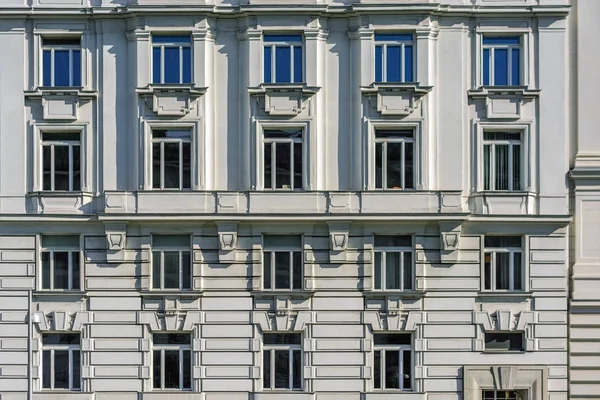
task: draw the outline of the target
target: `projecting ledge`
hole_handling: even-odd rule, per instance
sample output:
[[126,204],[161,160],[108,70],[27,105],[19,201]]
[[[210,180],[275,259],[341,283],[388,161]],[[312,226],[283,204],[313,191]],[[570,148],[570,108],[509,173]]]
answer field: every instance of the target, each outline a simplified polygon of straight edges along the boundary
[[94,400],[94,393],[74,392],[62,392],[53,391],[51,392],[43,392],[33,393],[33,400]]
[[395,392],[389,391],[391,392],[371,393],[363,393],[362,400],[421,400],[425,398],[425,393],[406,392],[394,391]]

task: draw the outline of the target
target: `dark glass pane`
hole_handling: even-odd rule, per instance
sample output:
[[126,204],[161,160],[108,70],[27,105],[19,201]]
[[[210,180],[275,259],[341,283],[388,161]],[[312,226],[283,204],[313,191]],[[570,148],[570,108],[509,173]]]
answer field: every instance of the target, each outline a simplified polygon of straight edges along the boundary
[[263,353],[263,388],[271,389],[271,360],[270,358],[271,354],[271,350],[264,350]]
[[402,189],[402,174],[401,165],[402,143],[393,143],[387,142],[387,155],[386,159],[387,163],[386,169],[387,173],[387,188]]
[[67,146],[54,145],[54,190],[69,191],[69,147]]
[[157,188],[157,189],[161,187],[161,143],[153,143],[152,148],[153,149],[152,156],[152,162],[153,188]]
[[401,46],[392,46],[388,45],[386,54],[387,58],[386,63],[387,82],[401,82]]
[[293,183],[294,185],[294,189],[303,189],[303,143],[293,143],[294,167],[294,179]]
[[179,288],[179,252],[163,252],[164,262],[164,288],[177,289]]
[[80,145],[73,145],[72,148],[73,157],[72,161],[73,167],[73,176],[72,187],[73,191],[81,191],[81,162]]
[[483,40],[483,44],[486,45],[516,45],[520,44],[520,37],[518,36],[484,36]]
[[482,400],[496,400],[495,397],[495,392],[493,391],[483,391],[482,396]]
[[263,134],[265,138],[288,138],[292,139],[297,138],[302,138],[302,133],[303,133],[302,129],[292,128],[287,129],[271,129],[265,130]]
[[156,44],[163,43],[191,43],[191,38],[190,36],[180,35],[154,35],[152,38],[152,42]]
[[264,189],[271,189],[272,187],[272,143],[265,143],[264,146]]
[[523,275],[521,259],[521,253],[513,253],[512,256],[513,256],[514,276],[514,290],[522,290],[524,289],[523,284]]
[[70,373],[69,368],[69,350],[54,350],[54,389],[69,389],[69,377]]
[[69,252],[54,252],[54,289],[68,289],[69,280],[68,279]]
[[272,289],[272,285],[271,266],[272,260],[271,262],[272,253],[270,252],[264,252],[263,269],[263,288],[266,289]]
[[293,368],[292,373],[293,377],[292,382],[293,380],[293,389],[302,389],[302,352],[299,350],[293,350],[292,354],[293,356],[292,364]]
[[382,287],[382,253],[380,252],[375,252],[374,274],[374,281],[375,279],[374,285],[375,289],[381,289]]
[[490,49],[483,49],[482,65],[482,69],[483,85],[490,85]]
[[275,252],[275,289],[290,289],[290,252]]
[[501,145],[495,144],[495,158],[496,156],[495,165],[495,174],[496,172],[495,181],[495,190],[508,190],[509,174],[509,145]]
[[489,350],[494,350],[523,351],[523,333],[491,333],[487,332],[489,333],[485,333],[485,348]]
[[385,351],[385,389],[400,389],[400,381],[399,377],[400,373],[400,351]]
[[180,76],[180,47],[164,47],[164,83],[172,83],[176,84],[181,83]]
[[413,40],[413,36],[412,34],[390,33],[376,33],[375,36],[375,41],[379,42],[380,40],[381,42],[388,41],[386,42],[395,41],[411,41]]
[[191,47],[182,47],[182,83],[192,83],[192,68],[191,51]]
[[164,353],[164,362],[165,384],[164,388],[166,389],[170,388],[175,389],[180,389],[179,359],[179,350],[165,350]]
[[50,253],[48,252],[42,252],[41,256],[42,268],[42,289],[50,289],[50,278],[51,274],[50,267]]
[[374,345],[411,345],[411,334],[389,334],[383,333],[381,334],[374,334]]
[[72,87],[81,87],[81,54],[80,50],[72,50]]
[[521,236],[485,236],[484,242],[486,248],[495,248],[512,247],[521,248]]
[[54,50],[54,86],[70,86],[70,65],[69,61],[70,57],[70,50]]
[[156,345],[191,345],[191,335],[188,333],[154,333],[153,336],[153,344]]
[[521,183],[521,164],[520,145],[513,145],[512,148],[513,153],[512,157],[513,157],[512,161],[513,165],[513,176],[512,174],[513,185],[512,189],[516,191],[522,190]]
[[183,251],[182,254],[182,289],[192,289],[192,273],[191,256],[189,251]]
[[275,48],[275,53],[276,83],[291,83],[291,48],[286,46],[279,46]]
[[291,183],[290,181],[291,167],[291,143],[280,143],[272,145],[276,147],[275,157],[276,179],[276,188],[289,188]]
[[375,46],[375,82],[382,82],[383,78],[383,46]]
[[403,252],[404,262],[403,270],[404,276],[404,285],[403,290],[410,290],[414,289],[414,280],[412,264],[412,253],[408,252]]
[[179,182],[180,175],[179,170],[180,164],[179,143],[164,143],[164,188],[173,188],[180,189],[180,180]]
[[51,76],[52,72],[51,65],[51,50],[44,50],[43,53],[43,86],[52,86]]
[[508,85],[508,50],[496,48],[494,51],[494,85],[499,86],[504,86]]
[[411,130],[406,130],[386,129],[379,129],[375,131],[375,137],[378,138],[408,138],[412,139],[414,136],[414,132]]
[[191,389],[191,371],[192,367],[191,362],[191,351],[189,350],[185,350],[181,353],[183,353],[183,385],[182,389]]
[[412,247],[412,236],[408,235],[374,235],[374,241],[375,247]]
[[51,389],[51,350],[44,350],[42,356],[42,387],[46,389]]
[[182,143],[182,162],[183,184],[182,189],[191,189],[191,143]]
[[51,183],[51,173],[52,175],[51,166],[51,146],[43,146],[42,154],[43,176],[43,190],[52,190]]
[[275,350],[275,388],[289,389],[290,385],[289,378],[289,350]]
[[491,171],[490,164],[490,156],[491,146],[489,145],[484,145],[484,152],[483,156],[484,158],[483,162],[484,170],[484,190],[491,190],[491,186],[490,185],[491,181],[491,177],[490,175]]
[[376,143],[375,150],[375,188],[379,189],[383,189],[383,143]]
[[374,366],[373,364],[374,372],[374,388],[377,389],[381,389],[381,351],[374,351]]
[[411,351],[403,351],[403,372],[402,370],[403,376],[403,389],[407,390],[412,388],[411,376],[412,374],[412,366]]
[[293,252],[293,284],[292,289],[301,290],[303,287],[303,273],[302,269],[303,269],[302,261],[301,252]]
[[492,288],[491,280],[492,274],[492,254],[490,253],[485,253],[484,260],[484,289],[487,290],[491,290]]
[[274,345],[278,344],[295,345],[301,345],[302,335],[301,333],[263,333],[263,343],[266,345]]
[[496,289],[501,290],[506,290],[510,289],[510,264],[509,266],[510,254],[508,253],[501,253],[497,252],[495,255],[496,259],[496,269],[495,273],[496,279]]
[[156,251],[154,253],[153,251],[152,268],[152,283],[153,281],[152,287],[155,289],[160,289],[161,287],[161,273],[160,275],[161,267],[161,256],[160,252]]
[[153,353],[153,388],[158,389],[162,388],[161,387],[161,351],[159,350],[154,350]]
[[302,42],[302,35],[278,34],[267,34],[263,36],[263,40],[265,43],[270,42]]
[[153,83],[157,83],[155,84],[161,83],[161,48],[159,47],[154,47],[152,50],[152,56],[153,62],[152,60],[153,76]]
[[518,49],[512,49],[512,57],[511,61],[512,65],[512,78],[511,85],[512,85],[516,86],[521,84],[520,73],[520,50]]
[[72,353],[72,389],[80,390],[81,385],[81,354],[79,350],[73,350]]
[[521,133],[519,132],[513,132],[493,131],[488,131],[484,132],[484,140],[513,140],[517,141],[521,139]]
[[269,46],[265,46],[264,49],[264,82],[267,83],[271,83],[272,79],[272,48]]
[[293,52],[294,58],[294,78],[293,82],[303,82],[303,50],[301,46],[294,46],[294,54]]
[[72,263],[71,261],[72,269],[72,289],[75,290],[79,290],[80,288],[80,261],[79,252],[72,252],[71,255]]
[[414,163],[414,143],[404,142],[405,150],[405,160],[404,164],[405,184],[405,189],[414,189],[414,167],[413,169]]
[[42,343],[45,345],[78,345],[80,342],[80,334],[55,333],[50,334],[43,334],[42,339]]
[[385,270],[386,274],[386,289],[394,290],[395,289],[401,289],[401,276],[400,253],[394,252],[386,252],[386,266]]
[[404,79],[405,82],[412,82],[414,81],[413,76],[413,47],[411,46],[405,46],[404,59],[405,76]]

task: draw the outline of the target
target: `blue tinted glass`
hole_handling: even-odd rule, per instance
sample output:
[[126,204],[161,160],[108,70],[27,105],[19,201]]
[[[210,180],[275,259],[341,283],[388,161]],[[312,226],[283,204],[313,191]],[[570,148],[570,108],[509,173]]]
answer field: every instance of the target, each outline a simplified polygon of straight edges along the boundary
[[161,61],[160,63],[161,55],[161,48],[156,46],[153,50],[152,58],[153,58],[152,64],[153,72],[153,83],[161,83]]
[[73,50],[72,53],[72,86],[77,87],[81,86],[81,54],[80,50]]
[[164,83],[180,83],[180,66],[179,47],[164,47]]
[[190,36],[174,36],[164,35],[162,36],[153,36],[152,38],[152,42],[155,43],[191,43],[191,40]]
[[192,68],[191,53],[191,48],[187,47],[182,47],[182,83],[192,83],[191,72]]
[[69,78],[70,72],[69,57],[69,50],[54,50],[54,86],[70,86]]
[[518,36],[484,36],[483,40],[483,44],[486,45],[519,45],[520,43],[520,37]]
[[275,60],[276,73],[275,82],[280,83],[291,83],[291,51],[290,47],[276,47]]
[[381,46],[375,46],[375,82],[382,82],[383,76],[382,77],[383,66],[382,68],[383,60],[383,47]]
[[513,49],[512,52],[512,80],[511,85],[519,85],[521,84],[520,79],[520,50],[518,49]]
[[494,49],[494,86],[504,86],[508,85],[508,49]]
[[272,81],[272,51],[271,47],[265,47],[264,50],[264,82],[267,83],[271,83]]
[[381,34],[375,34],[375,41],[412,41],[413,39],[413,35],[411,34],[383,34],[379,33]]
[[43,86],[50,86],[52,85],[51,80],[51,51],[49,50],[44,50],[43,53]]
[[490,50],[488,49],[483,49],[482,70],[483,81],[483,85],[490,85]]
[[294,49],[294,82],[302,82],[303,80],[303,66],[302,47],[300,46],[295,46]]
[[414,81],[413,76],[413,47],[411,46],[405,46],[404,61],[405,74],[405,78],[404,81],[407,82],[412,82]]
[[387,46],[387,58],[386,62],[387,74],[387,82],[401,82],[401,46]]
[[302,35],[281,35],[269,34],[263,36],[263,42],[301,42],[302,40]]

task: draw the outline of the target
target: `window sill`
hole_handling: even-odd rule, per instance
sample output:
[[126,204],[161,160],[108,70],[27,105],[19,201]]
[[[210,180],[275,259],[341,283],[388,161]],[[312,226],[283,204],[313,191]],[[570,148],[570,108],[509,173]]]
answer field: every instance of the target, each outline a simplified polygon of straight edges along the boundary
[[498,190],[494,191],[490,190],[481,190],[479,191],[472,192],[473,197],[474,196],[497,197],[513,196],[512,197],[535,196],[537,193],[530,191],[502,191]]
[[491,291],[478,291],[478,297],[485,298],[527,298],[532,297],[533,292],[529,291],[515,291],[511,292]]
[[300,92],[306,95],[311,95],[317,93],[320,89],[320,87],[310,86],[303,82],[293,83],[261,83],[258,87],[249,87],[249,92],[252,94],[262,94],[276,92]]
[[528,352],[524,350],[517,350],[513,351],[507,350],[484,350],[480,353],[487,354],[504,354],[508,355],[521,354],[525,354]]
[[148,290],[140,291],[138,295],[146,297],[162,296],[166,296],[189,297],[201,297],[204,293],[200,291],[194,291],[185,289],[187,290]]
[[77,196],[93,198],[93,193],[85,191],[33,191],[28,193],[28,197],[73,197]]
[[83,297],[87,295],[87,291],[67,290],[38,290],[32,292],[32,296],[38,296],[42,297],[46,296],[50,297],[59,296],[70,296]]
[[89,99],[94,99],[98,97],[98,91],[94,90],[90,90],[83,87],[50,87],[40,86],[32,90],[28,90],[24,91],[25,96],[29,98],[40,98],[46,96],[76,96],[80,98]]
[[291,296],[310,297],[314,295],[316,291],[304,290],[263,290],[257,291],[255,290],[250,292],[252,296],[258,297],[281,296]]
[[424,95],[430,92],[434,88],[431,86],[424,86],[417,82],[374,82],[368,86],[361,86],[361,92],[364,94],[372,94],[382,92],[390,91],[395,92],[405,91],[416,93],[414,94]]
[[196,87],[194,83],[176,84],[158,84],[152,83],[144,87],[138,87],[135,89],[138,94],[151,94],[163,92],[170,93],[187,93],[198,96],[202,95],[206,93],[207,89],[206,87]]
[[398,291],[394,290],[370,290],[368,291],[362,291],[363,295],[367,297],[375,297],[380,296],[393,297],[391,296],[406,298],[420,298],[424,297],[427,292],[423,290]]

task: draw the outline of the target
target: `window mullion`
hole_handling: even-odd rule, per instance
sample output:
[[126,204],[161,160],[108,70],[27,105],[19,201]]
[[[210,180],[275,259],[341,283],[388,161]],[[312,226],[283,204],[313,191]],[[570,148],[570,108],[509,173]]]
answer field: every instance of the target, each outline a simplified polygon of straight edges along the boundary
[[54,251],[50,251],[50,289],[53,290],[54,288]]
[[68,369],[69,373],[68,382],[68,386],[69,390],[72,390],[73,386],[73,373],[72,375],[73,367],[73,353],[72,349],[68,349]]
[[384,189],[389,189],[388,185],[387,176],[387,144],[388,144],[387,140],[386,140],[382,142],[382,181]]
[[68,50],[69,57],[68,68],[69,68],[68,72],[69,82],[69,86],[72,87],[73,85],[73,76],[72,72],[73,68],[73,50],[71,49]]
[[272,283],[271,281],[272,290],[277,290],[276,283],[276,271],[275,264],[276,266],[275,260],[276,256],[276,252],[272,251],[271,254],[271,258],[270,263],[271,261]]
[[165,268],[164,259],[164,251],[161,250],[160,253],[160,288],[163,289],[164,289]]
[[164,171],[165,167],[164,154],[164,145],[165,145],[164,141],[160,141],[160,189],[164,189],[165,188],[164,181]]
[[166,65],[165,64],[165,47],[166,46],[162,45],[160,47],[160,67],[161,74],[160,79],[160,83],[164,83],[165,69]]
[[400,290],[405,290],[404,273],[404,251],[401,251],[400,254],[400,263],[399,267],[400,281]]
[[179,62],[180,66],[179,75],[179,83],[183,83],[183,67],[184,69],[183,60],[183,47],[181,44],[178,49],[179,49]]
[[294,45],[292,44],[288,47],[290,47],[290,82],[295,82],[294,79]]
[[272,46],[271,44],[271,55],[272,53],[271,60],[271,81],[272,83],[276,83],[276,47],[274,43]]
[[68,278],[67,287],[70,291],[72,289],[73,271],[72,259],[70,250],[67,253],[68,261],[67,259],[68,271]]
[[387,252],[382,250],[381,255],[381,274],[380,272],[381,280],[381,286],[382,290],[387,290],[386,274],[387,268],[387,262],[386,264],[387,256]]
[[289,277],[290,275],[289,284],[289,288],[290,290],[293,289],[293,272],[294,274],[293,267],[293,253],[291,250],[289,253],[289,267],[288,265],[289,271]]
[[161,358],[160,356],[161,362],[161,389],[165,389],[165,361],[166,363],[165,356],[165,349],[162,349],[160,350],[161,354]]
[[490,85],[493,86],[495,85],[495,70],[494,66],[495,54],[495,48],[490,46],[490,50],[489,54],[490,54],[489,66]]
[[401,82],[405,82],[405,61],[406,57],[405,50],[405,45],[403,42],[401,45],[401,49],[400,70],[400,76]]
[[54,389],[55,383],[55,368],[54,357],[55,359],[54,353],[54,349],[51,349],[50,352],[50,388],[53,389]]
[[291,347],[288,350],[288,389],[293,389],[293,351]]
[[403,361],[404,351],[406,350],[400,349],[398,350],[399,356],[398,372],[399,386],[400,390],[403,390],[404,388],[403,372]]
[[382,80],[383,82],[387,82],[387,44],[383,44],[382,49]]
[[275,389],[275,378],[276,374],[275,361],[275,351],[274,349],[270,349],[270,357],[271,383],[271,389]]
[[180,290],[182,289],[183,285],[183,264],[182,251],[178,251],[178,286]]
[[179,388],[180,390],[183,389],[183,351],[181,347],[179,349],[178,368],[179,366]]
[[401,176],[401,186],[404,191],[406,189],[405,182],[405,141],[402,141],[401,144],[400,170]]
[[512,75],[512,51],[513,47],[509,46],[508,45],[507,52],[507,66],[506,64],[507,72],[507,82],[509,86],[513,86]]
[[55,85],[55,81],[54,77],[55,73],[54,62],[54,49],[53,47],[50,51],[51,57],[51,64],[50,68],[51,72],[51,86],[54,87]]
[[514,270],[514,254],[516,254],[512,251],[509,251],[509,290],[513,291],[515,289],[514,284],[514,277],[515,279]]
[[73,146],[72,144],[68,144],[68,151],[69,157],[68,161],[69,165],[69,172],[68,170],[69,176],[69,191],[73,191],[73,178],[74,174],[73,167],[74,162],[73,157]]
[[50,147],[51,151],[50,152],[50,172],[51,172],[50,176],[51,182],[51,186],[50,184],[51,191],[55,191],[55,145],[51,143]]
[[497,144],[494,143],[490,144],[490,158],[489,156],[490,162],[490,186],[491,190],[496,190],[496,170],[498,166],[496,164],[496,156],[495,158],[496,150],[496,145]]
[[179,141],[178,145],[179,155],[179,189],[182,190],[183,188],[183,141]]
[[292,139],[289,144],[290,160],[290,186],[293,191],[295,189],[294,184],[294,147],[295,143]]
[[514,178],[513,173],[514,172],[513,167],[513,147],[512,143],[508,142],[510,143],[507,145],[508,151],[508,190],[510,191],[514,190],[513,181]]
[[271,188],[273,189],[277,189],[276,186],[277,161],[276,156],[276,152],[277,142],[273,141],[271,147],[271,167],[270,165],[271,171]]

